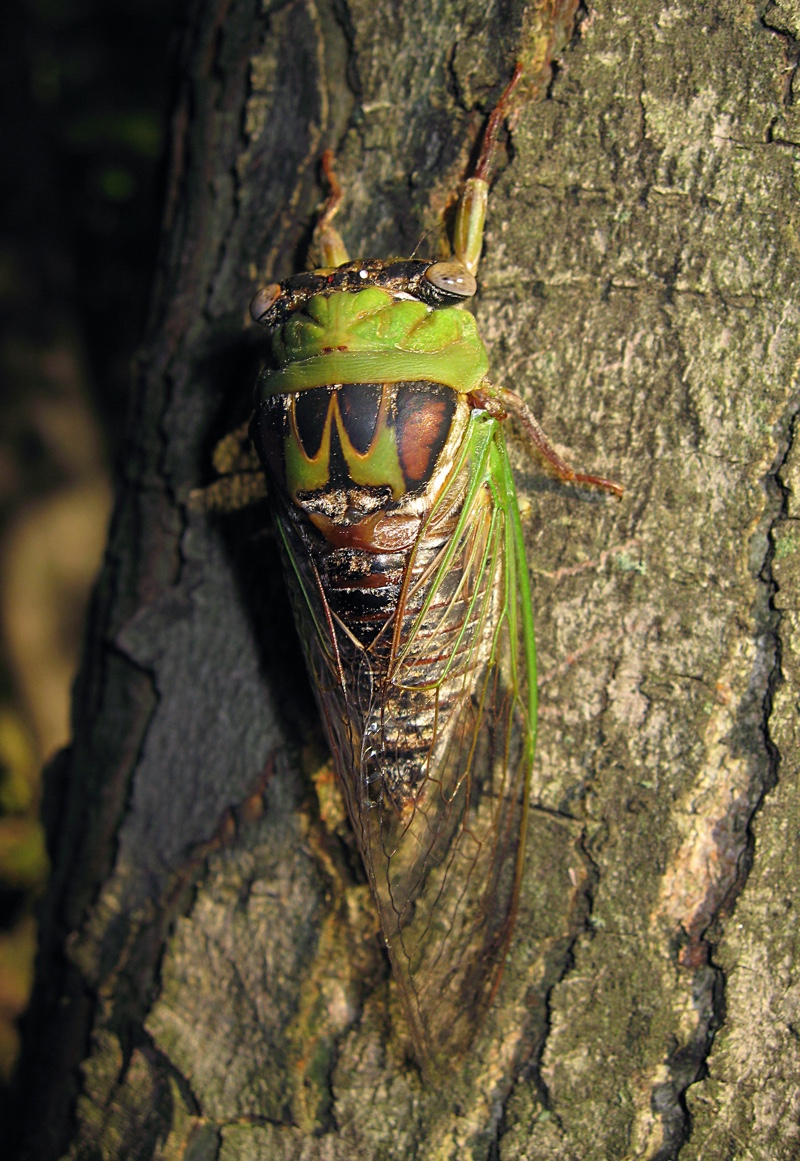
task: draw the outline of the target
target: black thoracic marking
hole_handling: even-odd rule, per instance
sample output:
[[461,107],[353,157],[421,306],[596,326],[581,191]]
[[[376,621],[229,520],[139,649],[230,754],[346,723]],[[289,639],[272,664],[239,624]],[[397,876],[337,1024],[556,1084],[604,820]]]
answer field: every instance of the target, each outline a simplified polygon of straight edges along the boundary
[[341,488],[346,489],[352,486],[352,480],[339,435],[337,426],[333,425],[331,433],[329,468],[329,487],[333,489]]
[[398,453],[404,477],[409,489],[429,482],[440,453],[447,439],[456,409],[457,393],[444,385],[423,381],[401,383],[397,393],[395,422]]
[[295,421],[301,444],[308,458],[313,459],[319,451],[321,444],[332,393],[332,388],[323,386],[299,392],[293,398]]
[[255,414],[251,423],[250,434],[261,463],[274,479],[285,486],[284,445],[287,415],[284,396],[272,396],[262,403]]
[[378,384],[357,383],[342,386],[338,393],[338,400],[344,428],[351,443],[357,452],[363,455],[367,453],[374,437],[382,395],[382,386]]

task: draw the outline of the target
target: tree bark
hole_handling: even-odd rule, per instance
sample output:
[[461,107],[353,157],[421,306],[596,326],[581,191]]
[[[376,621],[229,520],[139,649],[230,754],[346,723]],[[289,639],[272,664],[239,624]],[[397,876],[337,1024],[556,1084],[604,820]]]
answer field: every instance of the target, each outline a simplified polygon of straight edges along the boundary
[[[792,100],[800,22],[796,0],[773,3],[759,19],[745,2],[593,4],[552,78],[534,68],[552,16],[549,5],[432,0],[409,4],[355,0],[198,0],[187,40],[159,280],[141,359],[117,509],[75,704],[74,746],[49,781],[54,877],[42,921],[41,979],[27,1029],[27,1122],[20,1156],[34,1159],[488,1159],[515,1161],[800,1157],[798,1009],[798,682],[800,678],[800,456],[793,438],[798,401],[800,106]],[[476,318],[490,349],[493,379],[518,390],[578,467],[624,481],[621,504],[551,482],[517,445],[512,452],[522,499],[537,626],[542,707],[527,864],[516,934],[500,990],[468,1062],[438,1091],[416,1069],[363,875],[337,805],[264,510],[211,518],[190,510],[189,491],[208,480],[212,445],[246,417],[259,341],[242,321],[255,286],[300,269],[319,200],[318,157],[332,146],[346,196],[337,221],[353,255],[408,254],[438,224],[464,176],[487,112],[519,58],[531,75],[491,197]]]

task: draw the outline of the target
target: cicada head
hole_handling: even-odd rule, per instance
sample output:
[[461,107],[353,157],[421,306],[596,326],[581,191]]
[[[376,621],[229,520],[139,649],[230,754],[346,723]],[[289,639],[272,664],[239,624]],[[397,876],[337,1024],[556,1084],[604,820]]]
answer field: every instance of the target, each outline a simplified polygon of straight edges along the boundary
[[464,302],[475,290],[475,278],[457,263],[432,263],[414,260],[388,261],[372,260],[301,274],[262,289],[253,301],[252,310],[269,333],[272,363],[260,376],[256,390],[256,407],[270,396],[337,384],[375,382],[432,381],[466,395],[480,386],[488,369],[488,358],[472,315],[452,304]]
[[335,268],[325,268],[294,275],[280,283],[272,283],[260,289],[251,301],[250,312],[254,320],[272,331],[297,309],[303,309],[310,299],[329,296],[338,292],[356,293],[370,287],[377,287],[386,291],[393,297],[400,300],[414,299],[432,308],[438,309],[459,306],[474,296],[477,290],[477,281],[462,263],[454,260],[436,262],[413,259],[370,260],[347,262]]

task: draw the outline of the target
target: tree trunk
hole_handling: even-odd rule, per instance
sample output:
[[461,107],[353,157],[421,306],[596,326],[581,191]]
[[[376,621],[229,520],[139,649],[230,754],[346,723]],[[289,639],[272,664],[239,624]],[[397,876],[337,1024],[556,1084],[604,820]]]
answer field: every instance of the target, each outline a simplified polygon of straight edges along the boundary
[[[800,24],[797,0],[777,0],[760,20],[745,2],[593,4],[552,78],[535,61],[552,28],[551,4],[366,0],[198,0],[186,46],[159,280],[141,359],[117,509],[75,704],[75,745],[49,779],[55,874],[42,922],[41,980],[27,1028],[25,1137],[19,1156],[32,1159],[501,1159],[507,1161],[800,1157],[798,930],[798,747],[800,455],[792,441],[798,394],[800,107],[791,101]],[[516,935],[493,1009],[467,1063],[438,1091],[417,1070],[363,873],[341,819],[264,509],[211,518],[190,509],[190,489],[209,481],[213,443],[245,418],[260,350],[243,317],[255,286],[301,269],[320,191],[318,157],[332,146],[345,196],[337,222],[353,256],[409,255],[426,231],[429,253],[492,104],[519,59],[530,78],[492,191],[476,312],[496,381],[517,389],[578,467],[624,481],[621,504],[553,482],[514,445],[537,621],[542,708],[527,861]]]

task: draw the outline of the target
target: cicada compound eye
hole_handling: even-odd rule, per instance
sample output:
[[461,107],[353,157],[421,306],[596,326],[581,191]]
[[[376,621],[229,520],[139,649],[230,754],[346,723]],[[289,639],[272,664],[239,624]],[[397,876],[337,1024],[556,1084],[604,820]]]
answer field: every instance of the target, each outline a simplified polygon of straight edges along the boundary
[[475,278],[460,262],[454,261],[436,262],[426,270],[425,276],[435,288],[447,295],[457,299],[464,299],[474,296],[477,290],[477,282]]
[[275,303],[282,293],[280,285],[276,283],[272,283],[261,288],[255,295],[250,304],[250,312],[252,319],[256,322],[261,322],[270,309]]

